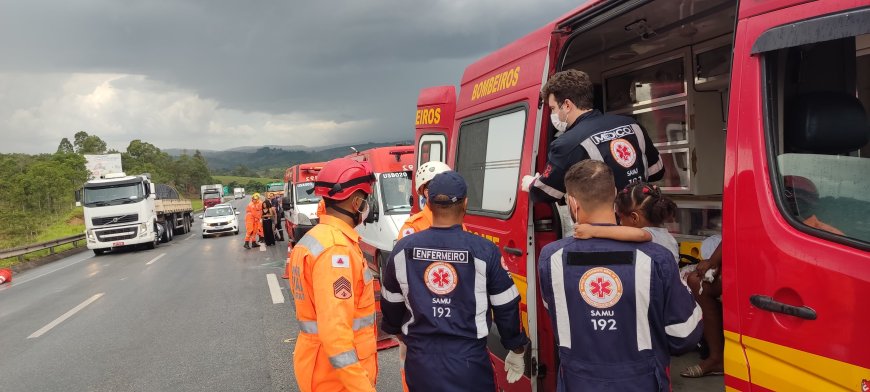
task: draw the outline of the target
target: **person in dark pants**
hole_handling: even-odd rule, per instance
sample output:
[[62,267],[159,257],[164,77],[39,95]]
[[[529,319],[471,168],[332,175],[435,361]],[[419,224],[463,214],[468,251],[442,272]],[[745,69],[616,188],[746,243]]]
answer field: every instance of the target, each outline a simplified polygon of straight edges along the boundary
[[275,245],[274,228],[274,220],[273,218],[275,213],[270,201],[266,199],[263,203],[263,214],[262,225],[263,229],[265,244],[267,246],[271,246]]
[[433,224],[430,228],[405,237],[396,244],[386,266],[382,280],[382,328],[384,332],[399,336],[407,349],[403,368],[408,390],[413,392],[440,391],[494,391],[496,387],[493,366],[487,346],[487,340],[493,321],[497,326],[502,346],[509,350],[504,364],[509,384],[518,381],[525,371],[524,352],[528,339],[521,327],[518,290],[504,266],[500,250],[492,242],[463,230],[462,223],[467,206],[465,181],[458,173],[450,171],[436,175],[429,185],[429,201],[433,215]]
[[278,241],[284,241],[283,215],[284,213],[282,207],[282,197],[276,196],[273,200],[272,204],[275,211],[275,215],[274,219],[275,225],[275,236]]

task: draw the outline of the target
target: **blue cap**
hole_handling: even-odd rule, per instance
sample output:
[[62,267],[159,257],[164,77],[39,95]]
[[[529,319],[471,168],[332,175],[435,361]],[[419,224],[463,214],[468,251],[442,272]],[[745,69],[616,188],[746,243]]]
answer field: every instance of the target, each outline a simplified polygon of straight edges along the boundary
[[[467,194],[467,186],[463,177],[458,173],[454,171],[448,171],[436,175],[428,184],[429,198],[427,202],[436,204],[447,205],[456,203],[466,198]],[[439,196],[446,196],[448,200],[444,201],[438,201]]]

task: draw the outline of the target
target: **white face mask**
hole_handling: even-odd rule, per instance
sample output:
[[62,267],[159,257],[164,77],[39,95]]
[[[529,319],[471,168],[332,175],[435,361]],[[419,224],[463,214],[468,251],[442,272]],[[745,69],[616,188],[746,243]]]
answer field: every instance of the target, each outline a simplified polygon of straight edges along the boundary
[[554,111],[554,112],[551,113],[551,120],[555,128],[559,131],[559,135],[564,132],[567,128],[568,127],[568,123],[559,119],[558,113]]
[[358,211],[360,215],[359,216],[359,221],[357,225],[361,224],[368,217],[370,210],[370,205],[367,199],[364,199],[363,202],[362,210]]

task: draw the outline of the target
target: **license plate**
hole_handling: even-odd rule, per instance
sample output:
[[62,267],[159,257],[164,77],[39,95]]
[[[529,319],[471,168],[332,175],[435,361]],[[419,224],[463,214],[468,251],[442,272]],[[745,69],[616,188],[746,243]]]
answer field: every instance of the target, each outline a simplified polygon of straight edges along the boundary
[[113,247],[124,246],[124,242],[114,242],[112,245]]

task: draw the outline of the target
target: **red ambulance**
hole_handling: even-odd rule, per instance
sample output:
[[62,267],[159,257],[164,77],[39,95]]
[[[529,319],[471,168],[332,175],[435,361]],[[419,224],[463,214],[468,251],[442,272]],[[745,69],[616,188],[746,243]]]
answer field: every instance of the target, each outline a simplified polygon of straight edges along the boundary
[[369,202],[370,212],[364,223],[355,227],[361,238],[360,244],[363,254],[374,273],[378,277],[380,269],[392,250],[398,236],[398,231],[408,218],[411,210],[411,185],[414,169],[414,146],[393,146],[374,148],[346,156],[352,159],[370,163],[376,179]]
[[[418,100],[416,137],[417,163],[440,159],[462,174],[469,183],[468,229],[497,243],[521,293],[523,321],[532,341],[528,373],[519,383],[499,385],[505,391],[555,391],[556,352],[552,331],[538,296],[535,261],[543,245],[562,237],[555,205],[530,203],[528,194],[520,190],[520,178],[541,171],[555,133],[548,108],[538,97],[543,83],[555,72],[574,68],[588,72],[596,86],[596,107],[604,112],[633,116],[647,131],[661,153],[667,173],[659,184],[679,206],[678,219],[667,227],[681,243],[681,253],[697,257],[700,241],[715,233],[723,234],[723,295],[726,390],[870,391],[870,313],[866,304],[870,294],[870,127],[870,0],[633,1],[588,1],[581,7],[466,67],[457,99],[451,86],[423,89]],[[506,355],[494,336],[491,349],[497,362]],[[441,122],[427,115],[421,123],[420,113],[440,108]]]
[[294,165],[286,170],[284,178],[285,186],[283,204],[286,226],[286,232],[291,243],[297,242],[309,230],[318,223],[317,209],[321,198],[313,193],[309,193],[313,188],[319,172],[325,162]]

